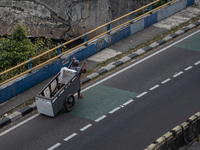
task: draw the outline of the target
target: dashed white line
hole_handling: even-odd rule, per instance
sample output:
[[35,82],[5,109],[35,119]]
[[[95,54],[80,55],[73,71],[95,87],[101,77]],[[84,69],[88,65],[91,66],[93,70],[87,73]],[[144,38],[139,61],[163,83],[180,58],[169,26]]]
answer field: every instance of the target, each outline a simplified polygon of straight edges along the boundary
[[159,87],[159,85],[155,85],[155,86],[149,89],[150,90],[152,91],[153,90]]
[[41,114],[38,113],[33,116],[27,119],[16,125],[5,131],[1,133],[0,132],[0,137],[11,131],[20,126],[35,118]]
[[64,139],[64,141],[67,141],[71,139],[77,135],[77,133],[73,133],[73,134]]
[[137,96],[135,97],[139,98],[147,94],[149,92],[144,91],[146,92],[144,92]]
[[46,150],[53,150],[62,144],[60,143],[58,143],[48,149]]
[[116,108],[109,112],[111,114],[115,112],[121,108],[119,107]]
[[160,83],[164,84],[170,81],[172,79],[169,78],[165,80]]
[[132,99],[128,101],[123,104],[125,106],[129,104],[135,100],[133,100]]
[[180,71],[180,72],[174,75],[173,77],[177,77],[181,75],[182,73],[183,75],[183,71]]
[[82,131],[83,131],[87,129],[93,125],[91,124],[89,124],[84,127],[79,130]]
[[[119,71],[104,79],[86,88],[82,90],[82,92],[86,91],[91,88],[111,78],[123,72],[128,69],[130,69],[130,68],[135,66],[151,58],[164,51],[176,44],[194,35],[194,34],[198,34],[196,33],[200,32],[200,30],[199,30],[195,32],[176,42],[156,52],[146,57],[141,60],[140,60],[133,64]],[[33,117],[33,118],[25,120],[22,124],[17,125],[12,128],[8,130],[7,130],[1,134],[0,135],[0,136],[4,135],[9,132],[25,123],[35,118],[36,116]],[[39,116],[39,114],[36,115]]]
[[99,118],[94,121],[97,122],[98,122],[107,117],[104,115]]
[[196,65],[200,64],[200,61],[199,61],[195,63],[193,64]]
[[187,71],[193,68],[193,66],[188,66],[190,67],[185,68],[185,71]]

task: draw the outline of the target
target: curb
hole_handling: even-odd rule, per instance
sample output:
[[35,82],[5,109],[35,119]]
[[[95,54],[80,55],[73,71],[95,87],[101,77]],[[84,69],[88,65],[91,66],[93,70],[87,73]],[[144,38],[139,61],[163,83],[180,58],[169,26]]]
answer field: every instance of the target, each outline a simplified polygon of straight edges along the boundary
[[36,109],[36,103],[34,103],[32,104],[17,111],[16,111],[13,113],[1,119],[0,120],[0,128],[2,128],[10,123],[11,123],[19,119],[28,114],[34,110]]
[[186,121],[179,125],[178,125],[175,127],[170,131],[169,131],[160,137],[155,141],[152,143],[145,149],[143,150],[149,150],[172,149],[176,149],[183,148],[189,146],[193,141],[194,143],[195,138],[197,138],[200,131],[199,132],[200,123],[199,125],[200,117],[200,112],[198,112],[192,116]]
[[[153,43],[146,47],[138,50],[135,52],[129,55],[124,57],[119,60],[108,65],[98,70],[97,72],[93,73],[86,77],[82,79],[81,80],[82,84],[86,83],[99,76],[114,69],[133,59],[143,54],[144,53],[149,51],[157,47],[178,36],[185,33],[189,30],[194,28],[200,25],[200,20],[197,21],[179,30],[172,34],[167,36],[161,40],[158,41]],[[4,117],[1,119],[0,120],[0,129],[13,122],[17,120],[30,113],[34,110],[36,109],[36,103],[33,103],[33,104],[19,110],[13,113],[8,116]],[[154,145],[155,145],[155,143],[150,146],[150,147]]]
[[167,36],[161,40],[158,41],[153,43],[146,47],[138,50],[135,52],[127,56],[126,56],[119,60],[115,62],[113,62],[105,67],[104,67],[100,69],[96,72],[86,77],[81,80],[83,84],[90,81],[91,80],[101,75],[102,74],[112,70],[116,68],[130,60],[135,58],[143,54],[144,53],[149,51],[163,44],[172,39],[185,33],[189,30],[194,28],[200,25],[200,20],[198,20],[198,21],[191,24],[179,30],[172,34]]

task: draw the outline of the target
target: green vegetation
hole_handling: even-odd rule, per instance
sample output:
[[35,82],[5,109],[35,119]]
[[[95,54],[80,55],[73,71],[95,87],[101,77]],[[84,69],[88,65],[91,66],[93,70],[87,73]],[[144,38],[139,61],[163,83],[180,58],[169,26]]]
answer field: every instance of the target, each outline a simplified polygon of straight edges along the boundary
[[[154,4],[152,4],[152,9],[154,9],[168,2],[166,1],[168,0],[162,0]],[[135,17],[139,17],[139,16],[148,12],[149,10],[150,12],[150,7],[147,7],[145,8],[137,13],[136,13]],[[149,4],[151,2],[150,0]]]
[[[35,102],[35,98],[33,98],[35,97],[31,98],[17,107],[10,110],[5,113],[5,114],[9,115],[16,111],[20,110],[21,109],[34,103]],[[4,117],[4,115],[0,115],[0,119]]]
[[[33,57],[43,53],[48,50],[55,47],[56,46],[58,46],[53,43],[53,41],[47,38],[37,38],[34,43],[32,43],[27,34],[26,27],[21,24],[18,22],[14,28],[14,29],[13,33],[6,38],[1,36],[0,41],[0,73],[21,63]],[[28,66],[28,64],[26,64],[8,73],[1,76],[2,81],[4,81],[10,78],[27,70]],[[53,57],[56,56],[57,52],[56,50],[54,51],[49,53],[37,59],[31,63],[32,67],[44,62]],[[67,48],[63,46],[62,51]]]
[[[14,32],[6,38],[3,38],[3,36],[0,40],[1,45],[0,48],[1,52],[0,53],[0,72],[1,72],[19,64],[20,63],[29,59],[30,58],[32,58],[35,54],[34,49],[35,51],[35,45],[31,43],[31,42],[27,37],[27,35],[26,28],[20,24],[19,25],[19,21],[15,27]],[[15,74],[24,69],[25,69],[25,66],[22,67],[15,72],[12,72]]]

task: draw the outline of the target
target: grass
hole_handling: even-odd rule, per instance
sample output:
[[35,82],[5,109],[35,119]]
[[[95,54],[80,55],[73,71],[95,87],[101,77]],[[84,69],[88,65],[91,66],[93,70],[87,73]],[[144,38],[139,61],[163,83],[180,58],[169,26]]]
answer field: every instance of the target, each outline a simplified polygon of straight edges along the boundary
[[17,107],[12,109],[8,111],[3,115],[0,116],[0,118],[3,118],[5,114],[9,115],[16,111],[21,109],[34,103],[35,102],[35,98],[33,98],[35,97],[31,98],[22,104]]
[[[108,59],[105,61],[98,63],[94,68],[89,71],[90,72],[82,76],[82,78],[86,77],[87,75],[92,73],[95,72],[101,68],[106,66],[111,63],[117,61],[127,55],[132,54],[132,53],[138,51],[136,50],[144,48],[155,42],[160,40],[169,35],[181,29],[186,26],[187,26],[192,23],[198,21],[200,19],[200,15],[196,17],[194,17],[190,20],[179,25],[180,26],[175,27],[172,29],[163,33],[163,34],[157,36],[145,42],[130,49],[121,54],[120,54],[115,57]],[[155,48],[151,50],[150,51],[145,53],[141,55],[134,59],[138,59],[136,58],[141,57],[150,52],[158,48]],[[172,39],[172,40],[168,41],[165,43],[163,44],[165,44],[173,40],[175,39]],[[94,79],[89,82],[89,83],[93,81],[96,79]],[[182,35],[175,37],[177,38],[181,36]],[[102,75],[100,76],[101,78],[102,76]],[[88,83],[84,83],[87,84],[88,84]],[[191,30],[193,30],[192,28]],[[102,74],[104,75],[106,74]],[[97,78],[99,78],[98,76]]]
[[[109,59],[105,61],[98,63],[93,69],[87,70],[87,73],[83,74],[82,73],[82,78],[83,78],[105,66],[106,66],[111,63],[117,61],[123,57],[127,55],[137,51],[139,49],[149,46],[150,44],[162,39],[168,35],[169,35],[181,29],[186,26],[187,26],[192,23],[198,21],[200,19],[200,15],[198,16],[193,18],[189,21],[183,23],[176,27],[168,31],[163,33],[163,34],[157,36],[145,42],[130,49],[123,53],[118,55],[115,57]],[[8,115],[16,111],[29,105],[34,103],[35,102],[35,98],[30,98],[30,99],[26,101],[26,102],[15,108],[5,113],[8,114]],[[147,53],[145,53],[140,56],[137,57],[141,57],[145,55]],[[105,72],[104,74],[96,78],[99,78],[106,74]],[[91,82],[95,80],[96,79],[94,79],[89,82],[89,83]],[[150,51],[152,51],[156,49],[156,48],[152,50]],[[83,84],[85,85],[88,84],[88,83]],[[2,115],[0,118],[1,118],[4,116]],[[174,40],[173,38],[172,40]],[[137,59],[136,57],[135,59]]]

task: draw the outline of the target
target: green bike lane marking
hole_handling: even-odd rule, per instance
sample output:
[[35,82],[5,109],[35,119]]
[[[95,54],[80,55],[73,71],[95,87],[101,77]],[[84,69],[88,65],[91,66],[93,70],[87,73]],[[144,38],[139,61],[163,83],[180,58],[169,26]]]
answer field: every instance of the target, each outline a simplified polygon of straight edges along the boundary
[[177,47],[187,49],[196,51],[200,51],[200,32],[197,33],[193,35],[188,38],[187,38],[184,40],[174,45],[174,47]]
[[[103,85],[99,84],[82,93],[84,94],[84,95],[83,99],[79,100],[75,99],[78,101],[75,105],[73,111],[69,113],[71,114],[93,120],[95,120],[103,115],[107,114],[110,111],[121,105],[131,99],[132,99],[138,95],[140,94],[136,93],[119,89],[110,87]],[[178,41],[174,44],[171,46],[187,49],[189,50],[200,51],[200,32],[198,31],[193,34],[187,37],[183,40]],[[162,51],[168,48],[167,46],[166,48],[162,50]],[[148,57],[144,59],[146,60]]]
[[72,112],[69,113],[80,117],[86,118],[91,120],[95,120],[103,115],[107,114],[110,111],[121,105],[131,99],[132,99],[138,95],[138,93],[136,93],[119,89],[106,86],[102,85],[98,84],[100,85],[97,85],[84,92],[83,91],[84,97],[81,99],[77,101],[80,101],[76,103],[74,108]]

